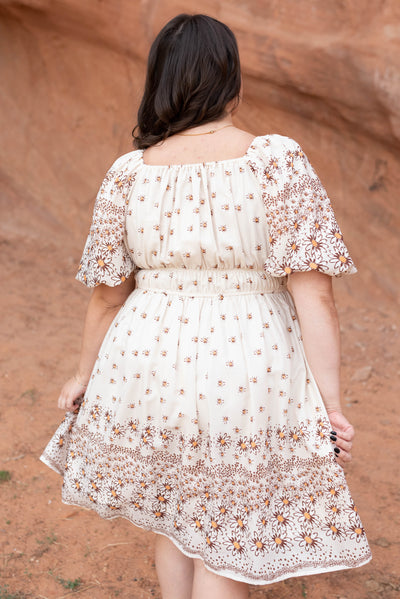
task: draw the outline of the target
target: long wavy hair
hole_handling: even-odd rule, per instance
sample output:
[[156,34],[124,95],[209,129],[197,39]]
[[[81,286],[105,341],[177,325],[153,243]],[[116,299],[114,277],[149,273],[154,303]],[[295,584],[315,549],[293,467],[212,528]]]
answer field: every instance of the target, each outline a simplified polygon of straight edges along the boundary
[[233,107],[238,105],[241,82],[239,54],[236,39],[232,31],[223,23],[211,17],[201,14],[192,15],[180,14],[168,22],[158,34],[151,47],[148,60],[145,88],[138,112],[137,124],[132,132],[134,146],[139,149],[144,149],[188,128],[214,121],[225,116],[227,104],[232,100],[237,100]]

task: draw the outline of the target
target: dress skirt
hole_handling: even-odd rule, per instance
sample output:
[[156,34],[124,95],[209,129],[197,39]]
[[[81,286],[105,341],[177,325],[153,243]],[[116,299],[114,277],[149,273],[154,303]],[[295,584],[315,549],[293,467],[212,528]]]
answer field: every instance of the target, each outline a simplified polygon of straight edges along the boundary
[[335,460],[328,417],[318,388],[306,360],[294,304],[286,286],[286,278],[272,277],[262,269],[218,269],[163,268],[138,270],[135,275],[136,287],[116,316],[103,341],[80,407],[65,417],[40,459],[63,476],[62,501],[94,510],[103,518],[124,517],[138,526],[168,536],[185,555],[202,559],[209,570],[229,578],[254,584],[266,584],[290,577],[359,566],[371,560],[365,533],[342,470]]

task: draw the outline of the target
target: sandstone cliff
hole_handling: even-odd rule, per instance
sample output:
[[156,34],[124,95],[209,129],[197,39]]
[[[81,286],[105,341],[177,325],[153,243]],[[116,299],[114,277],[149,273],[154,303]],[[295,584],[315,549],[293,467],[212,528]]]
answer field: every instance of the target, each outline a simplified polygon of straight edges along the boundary
[[[293,137],[301,143],[331,195],[338,218],[360,272],[354,280],[338,284],[369,301],[398,299],[400,278],[397,270],[399,213],[397,196],[400,182],[400,3],[396,0],[329,0],[323,3],[312,0],[250,0],[240,3],[227,0],[220,2],[203,1],[201,10],[225,21],[238,34],[244,77],[244,102],[236,121],[257,135],[273,131]],[[105,170],[117,155],[131,149],[130,133],[141,94],[147,52],[154,35],[167,20],[180,12],[197,12],[197,2],[164,1],[40,0],[3,0],[0,6],[0,66],[2,89],[0,96],[2,233],[11,243],[24,238],[54,240],[55,248],[62,238],[70,256],[70,272],[72,276],[88,226],[93,199]]]
[[4,546],[0,572],[0,596],[66,597],[62,584],[97,599],[133,597],[140,599],[159,598],[152,553],[153,537],[119,519],[107,523],[91,513],[60,504],[60,479],[37,460],[63,414],[56,408],[61,385],[76,371],[85,305],[91,294],[73,279],[89,227],[94,198],[105,171],[117,156],[132,149],[130,135],[142,89],[146,57],[151,41],[164,22],[180,12],[201,10],[227,22],[238,35],[244,74],[244,101],[236,121],[256,135],[275,131],[299,140],[327,188],[359,273],[353,277],[335,280],[342,331],[342,370],[343,410],[357,430],[352,462],[346,470],[375,557],[367,567],[344,572],[290,579],[265,590],[253,588],[250,598],[328,597],[397,599],[400,586],[399,547],[393,532],[400,513],[398,481],[393,474],[398,470],[399,438],[395,425],[399,418],[398,383],[399,332],[398,327],[399,272],[400,104],[400,0],[205,0],[201,3],[164,0],[0,0],[0,246],[1,250],[0,437],[1,468],[0,503],[7,510],[0,527]]

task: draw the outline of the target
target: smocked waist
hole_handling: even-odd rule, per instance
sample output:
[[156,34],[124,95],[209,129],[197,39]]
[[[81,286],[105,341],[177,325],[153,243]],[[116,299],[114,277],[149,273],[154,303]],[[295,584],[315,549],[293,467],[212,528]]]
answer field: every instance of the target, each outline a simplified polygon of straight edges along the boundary
[[277,293],[286,289],[286,277],[273,277],[263,270],[243,268],[227,269],[215,268],[211,269],[169,268],[159,269],[141,269],[135,274],[136,288],[183,295],[198,296],[233,295],[255,293]]

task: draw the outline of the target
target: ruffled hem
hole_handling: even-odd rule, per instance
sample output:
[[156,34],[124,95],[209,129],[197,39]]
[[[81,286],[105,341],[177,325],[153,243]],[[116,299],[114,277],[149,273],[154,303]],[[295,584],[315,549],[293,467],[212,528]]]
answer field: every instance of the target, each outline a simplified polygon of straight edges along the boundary
[[[306,566],[294,567],[285,566],[275,575],[268,578],[264,576],[254,576],[249,574],[245,575],[236,569],[223,568],[219,568],[212,564],[202,552],[194,551],[189,547],[185,545],[177,538],[173,535],[167,533],[156,526],[147,526],[133,518],[124,514],[120,514],[113,516],[107,516],[101,515],[102,519],[109,520],[122,518],[128,521],[135,526],[147,531],[162,535],[167,538],[186,556],[193,559],[201,559],[206,569],[214,574],[228,578],[236,581],[258,586],[271,584],[282,581],[289,578],[326,573],[341,570],[350,569],[363,566],[370,562],[373,555],[369,552],[364,556],[360,556],[350,561],[348,560],[332,559],[322,566],[315,562],[314,564],[310,563]],[[43,463],[62,476],[63,473],[54,461],[44,452],[40,459]],[[73,501],[68,500],[63,497],[61,503],[90,510],[98,513],[93,504],[78,503]]]

